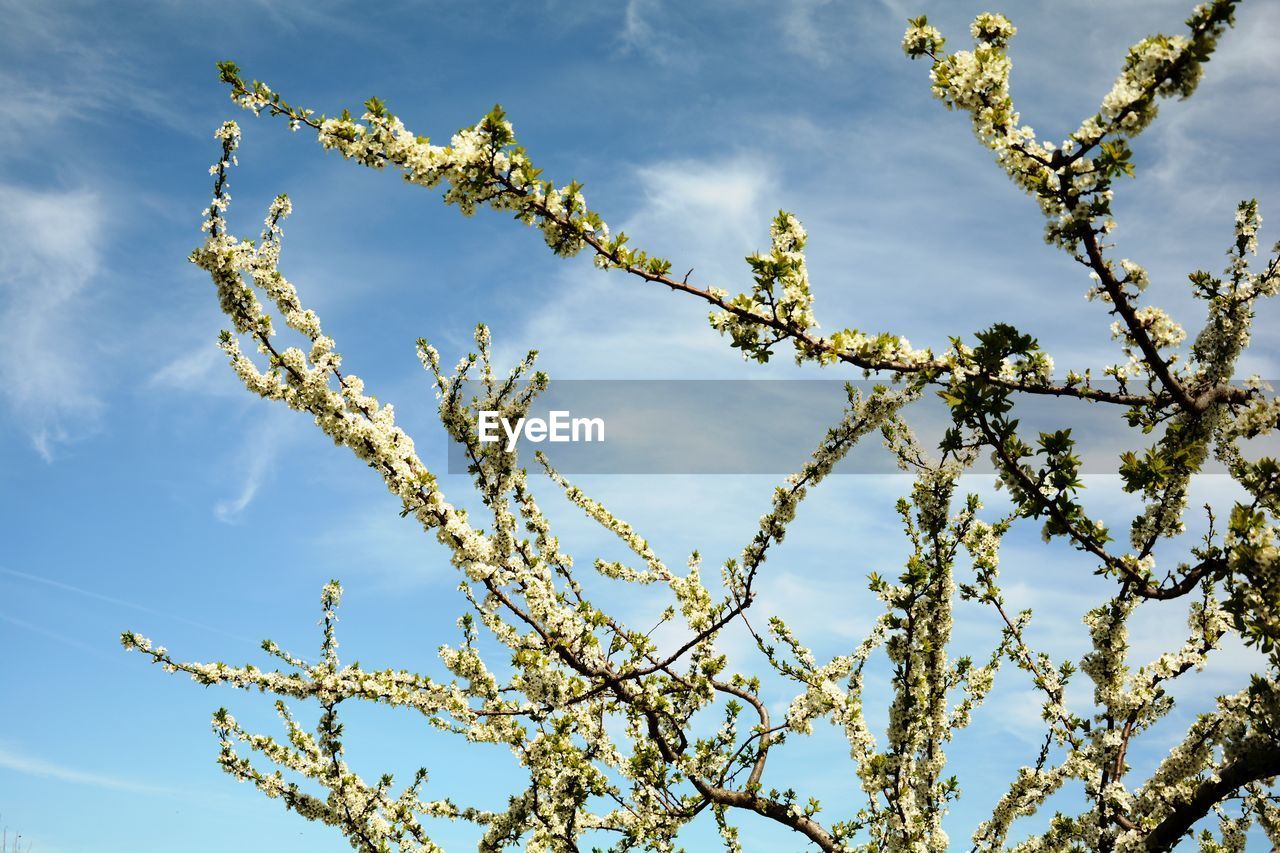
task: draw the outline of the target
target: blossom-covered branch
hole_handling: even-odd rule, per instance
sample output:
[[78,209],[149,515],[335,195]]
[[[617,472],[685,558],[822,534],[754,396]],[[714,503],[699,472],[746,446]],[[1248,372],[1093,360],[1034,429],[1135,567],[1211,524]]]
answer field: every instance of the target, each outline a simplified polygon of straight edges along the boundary
[[[219,64],[223,80],[231,86],[231,98],[247,110],[285,117],[294,129],[305,126],[314,130],[321,145],[367,167],[399,169],[407,182],[430,188],[445,186],[444,200],[469,215],[482,205],[514,213],[518,219],[541,230],[550,249],[563,256],[590,249],[599,268],[623,270],[639,278],[700,299],[713,306],[712,325],[730,338],[746,357],[767,362],[777,344],[788,341],[794,346],[797,360],[848,364],[865,370],[931,378],[966,372],[970,361],[968,348],[957,341],[944,353],[914,348],[904,336],[845,329],[826,335],[819,333],[803,252],[807,236],[797,217],[782,210],[771,224],[771,251],[747,256],[754,280],[752,291],[734,296],[717,287],[701,287],[673,274],[671,261],[631,247],[625,232],[614,236],[599,213],[587,207],[580,183],[574,181],[559,187],[544,178],[515,139],[513,127],[499,106],[472,127],[460,129],[446,146],[433,145],[428,137],[416,136],[377,98],[370,99],[358,121],[347,110],[335,119],[292,105],[263,82],[245,82],[234,62]],[[1006,366],[988,380],[1005,388],[1041,395],[1087,399],[1127,406],[1171,402],[1163,396],[1114,390],[1094,384],[1086,375],[1059,384],[1049,380],[1053,361],[1040,352],[1023,364]]]
[[[1031,336],[999,322],[938,354],[895,334],[819,333],[801,223],[784,211],[771,223],[769,251],[749,254],[752,287],[736,296],[673,276],[670,262],[633,248],[584,202],[581,185],[541,179],[499,108],[440,147],[414,135],[375,98],[360,119],[321,117],[220,65],[236,103],[314,130],[321,143],[366,166],[398,168],[411,183],[438,188],[466,214],[488,204],[538,228],[558,255],[590,250],[597,262],[712,304],[712,324],[749,358],[765,361],[786,341],[800,360],[886,373],[893,384],[850,399],[807,463],[776,490],[755,534],[714,580],[705,579],[697,552],[677,571],[636,529],[540,459],[551,485],[627,549],[627,560],[595,559],[588,583],[558,541],[517,456],[479,438],[477,412],[521,418],[548,383],[531,353],[504,376],[495,371],[487,327],[475,329],[476,350],[447,371],[434,347],[420,339],[417,354],[435,383],[441,427],[464,451],[484,522],[451,504],[387,404],[367,392],[279,266],[288,197],[275,199],[257,241],[231,236],[228,183],[241,134],[233,121],[223,124],[203,244],[190,258],[209,273],[229,324],[220,345],[248,391],[309,415],[324,433],[375,470],[401,506],[450,556],[468,610],[459,621],[460,643],[440,648],[437,674],[343,663],[337,651],[337,581],[322,590],[322,641],[316,662],[264,642],[277,669],[186,661],[132,631],[121,642],[171,673],[277,697],[284,739],[249,732],[224,708],[213,714],[222,769],[302,815],[338,828],[357,851],[433,850],[432,821],[465,820],[479,827],[481,850],[579,851],[583,846],[674,851],[683,827],[708,812],[729,852],[743,849],[739,821],[754,815],[788,828],[822,851],[949,851],[943,820],[963,786],[948,770],[947,745],[980,711],[1006,661],[1036,692],[1046,731],[1035,761],[1017,770],[990,816],[972,832],[973,851],[1167,851],[1195,832],[1203,850],[1240,850],[1252,825],[1280,844],[1280,811],[1272,785],[1280,770],[1280,540],[1280,465],[1250,445],[1279,426],[1280,405],[1259,379],[1236,381],[1258,301],[1280,291],[1277,259],[1253,271],[1260,220],[1255,201],[1240,204],[1226,272],[1189,276],[1208,320],[1184,352],[1185,332],[1163,310],[1137,303],[1150,281],[1140,264],[1108,258],[1113,179],[1133,172],[1128,142],[1155,118],[1158,97],[1190,95],[1237,2],[1214,0],[1192,13],[1186,36],[1153,36],[1134,46],[1102,107],[1060,145],[1039,142],[1014,109],[1009,92],[1011,22],[988,12],[973,21],[974,50],[945,53],[943,36],[922,17],[911,22],[902,46],[910,56],[930,59],[934,95],[971,115],[976,135],[1047,216],[1046,237],[1090,270],[1089,294],[1109,306],[1124,362],[1105,368],[1116,388],[1095,384],[1088,369],[1055,380],[1053,362]],[[758,580],[777,558],[802,502],[859,442],[875,432],[915,485],[896,506],[910,550],[900,575],[867,580],[882,609],[852,647],[823,661],[794,626],[776,617],[754,623]],[[389,775],[369,783],[346,762],[341,706],[360,701],[412,709],[434,728],[472,741],[504,744],[527,774],[500,812],[426,797],[427,770],[399,789]],[[1118,580],[1111,596],[1084,616],[1090,650],[1077,661],[1056,661],[1032,645],[1030,611],[1012,612],[1001,587],[1001,542],[1017,523],[1041,518],[1046,539],[1063,538]],[[1015,410],[1025,393],[1120,405],[1130,426],[1156,438],[1120,456],[1116,470],[1125,488],[1142,499],[1123,549],[1084,504],[1081,465],[1070,429],[1023,440]],[[1175,708],[1168,685],[1201,669],[1234,631],[1267,653],[1265,671],[1195,721],[1148,779],[1134,780],[1129,760],[1138,742]],[[823,724],[845,736],[863,804],[827,809],[817,797],[771,786],[771,757]],[[1182,537],[1192,481],[1211,459],[1223,464],[1244,493],[1225,514],[1207,510],[1207,532],[1185,560],[1157,574],[1156,545]],[[1138,608],[1178,598],[1188,602],[1185,638],[1143,666],[1133,663],[1127,628]],[[635,583],[661,588],[663,636],[626,624],[597,600]],[[931,385],[944,396],[954,422],[935,453],[915,439],[900,412]],[[991,454],[1013,511],[990,521],[976,496],[958,497],[961,477],[982,452]],[[999,634],[978,657],[954,652],[953,619],[957,599],[984,605]],[[1018,836],[1015,825],[1069,785],[1084,797],[1077,813],[1056,813],[1042,833]],[[888,667],[888,727],[880,736],[868,722],[864,673],[873,665]],[[732,624],[754,638],[756,658],[730,661],[717,643]],[[321,711],[314,734],[298,722],[284,700],[316,703]],[[1091,707],[1071,707],[1067,686],[1078,673],[1092,683]],[[481,631],[502,653],[482,655]]]

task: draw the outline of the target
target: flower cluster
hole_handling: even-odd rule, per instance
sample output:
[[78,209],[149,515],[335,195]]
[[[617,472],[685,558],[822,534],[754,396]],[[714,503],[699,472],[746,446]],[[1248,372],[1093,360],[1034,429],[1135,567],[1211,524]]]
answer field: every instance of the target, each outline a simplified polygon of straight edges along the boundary
[[942,34],[922,18],[912,20],[903,41],[903,49],[912,59],[928,56],[932,60],[931,77],[933,92],[947,107],[970,112],[976,137],[996,153],[997,161],[1018,185],[1035,196],[1047,218],[1046,239],[1091,263],[1101,263],[1090,243],[1094,237],[1110,232],[1111,181],[1118,174],[1133,174],[1130,152],[1123,139],[1138,135],[1155,117],[1157,97],[1188,96],[1195,90],[1203,66],[1223,29],[1231,23],[1236,0],[1216,0],[1197,9],[1188,22],[1189,36],[1151,36],[1129,50],[1122,72],[1096,114],[1085,119],[1077,130],[1061,143],[1038,141],[1033,128],[1021,124],[1009,91],[1010,60],[1006,50],[1017,29],[1002,15],[982,13],[969,28],[976,48],[944,54]]

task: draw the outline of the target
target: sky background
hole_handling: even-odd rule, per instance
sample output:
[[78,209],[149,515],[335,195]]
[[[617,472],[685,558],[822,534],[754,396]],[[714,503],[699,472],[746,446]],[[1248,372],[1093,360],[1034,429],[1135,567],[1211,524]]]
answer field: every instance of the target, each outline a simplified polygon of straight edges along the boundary
[[[48,851],[344,850],[346,843],[223,775],[208,715],[222,704],[253,729],[278,732],[269,700],[168,676],[118,647],[118,633],[137,629],[186,659],[266,663],[256,644],[267,635],[300,654],[316,649],[319,587],[332,576],[344,580],[343,653],[371,665],[438,669],[434,654],[464,607],[444,551],[402,519],[375,476],[298,415],[250,396],[239,386],[214,345],[223,321],[207,276],[187,262],[209,194],[215,127],[232,117],[245,129],[230,214],[234,229],[252,236],[275,193],[294,198],[281,265],[374,394],[394,404],[428,464],[444,470],[445,442],[412,342],[426,336],[450,364],[466,351],[475,322],[490,323],[500,363],[537,347],[552,378],[843,378],[841,371],[747,365],[707,325],[703,305],[547,252],[538,233],[491,213],[465,220],[431,193],[324,153],[308,136],[233,108],[213,63],[230,58],[296,103],[332,114],[377,94],[415,131],[442,142],[500,101],[533,160],[560,184],[576,177],[610,224],[705,285],[747,288],[746,252],[768,248],[768,220],[779,207],[796,212],[810,233],[809,264],[823,327],[893,331],[932,346],[1003,320],[1037,336],[1063,370],[1119,361],[1101,305],[1083,300],[1088,281],[1066,256],[1041,242],[1042,219],[971,136],[966,116],[945,111],[929,94],[926,65],[907,61],[898,47],[907,17],[926,12],[958,48],[981,4],[921,0],[567,3],[133,2],[0,2],[0,528],[0,684],[0,823]],[[1193,327],[1203,312],[1188,298],[1187,272],[1222,267],[1237,201],[1256,195],[1267,223],[1280,221],[1280,173],[1273,152],[1280,125],[1280,3],[1246,2],[1193,100],[1169,104],[1135,145],[1138,179],[1117,185],[1117,256],[1138,259],[1152,274],[1151,298]],[[759,611],[792,617],[820,655],[848,651],[878,612],[864,586],[867,572],[895,573],[906,551],[891,505],[910,485],[901,477],[837,476],[811,498],[765,574]],[[1013,93],[1025,122],[1058,141],[1098,108],[1130,44],[1155,31],[1180,32],[1190,2],[1004,3],[1015,24]],[[677,565],[696,547],[714,567],[749,540],[776,476],[596,476],[579,480]],[[349,758],[364,775],[430,767],[428,794],[500,806],[514,762],[501,752],[459,745],[395,711],[373,708],[349,716]],[[966,794],[946,823],[962,842],[1039,741],[1038,705],[1023,674],[1008,670],[986,707],[950,750]],[[1039,609],[1031,637],[1058,657],[1086,650],[1079,617],[1109,589],[1090,564],[1025,527],[1009,540],[1004,563],[1010,601]],[[1152,767],[1197,710],[1244,686],[1256,659],[1234,646],[1178,691],[1187,701],[1134,753],[1135,777]],[[766,783],[826,794],[833,819],[854,785],[840,738],[824,733],[795,740]],[[617,548],[543,484],[559,537],[582,564]],[[1136,662],[1182,641],[1177,604],[1143,607],[1134,623]],[[984,656],[997,634],[988,613],[960,609],[956,636],[965,650]],[[1091,510],[1119,524],[1129,506],[1110,478],[1091,478]],[[1275,337],[1263,337],[1245,358],[1244,372],[1278,377]],[[747,820],[748,850],[799,850],[799,842]],[[450,849],[467,849],[471,828],[444,825],[436,838]],[[443,478],[451,500],[471,502],[463,478]],[[1211,477],[1196,496],[1224,500],[1231,490]],[[650,602],[640,595],[619,602],[621,615],[640,614]],[[726,636],[726,649],[746,660],[742,637]],[[965,487],[990,495],[990,478],[974,477]],[[705,832],[692,831],[690,849],[709,849]],[[817,441],[825,424],[797,423]],[[1276,328],[1268,306],[1258,327]]]

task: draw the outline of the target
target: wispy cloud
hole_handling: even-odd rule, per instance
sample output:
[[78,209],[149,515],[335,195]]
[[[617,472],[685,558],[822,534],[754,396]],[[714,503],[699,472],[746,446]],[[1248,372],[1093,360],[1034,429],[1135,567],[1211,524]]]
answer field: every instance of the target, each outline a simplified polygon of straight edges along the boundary
[[216,503],[214,507],[214,515],[220,521],[226,523],[233,523],[239,520],[241,515],[256,495],[266,469],[266,460],[264,455],[254,453],[250,455],[246,473],[240,492],[235,498],[223,500]]
[[[0,567],[0,575],[7,576],[15,580],[91,599],[120,608],[126,608],[189,625],[246,643],[257,644],[245,638],[208,624],[183,617],[168,610],[159,610],[135,602],[104,594],[55,579],[3,567]],[[36,628],[18,620],[7,618],[10,622],[21,627]],[[69,642],[80,644],[70,638],[65,638]],[[100,651],[94,646],[93,651]]]
[[706,253],[728,246],[736,261],[741,247],[759,241],[763,228],[761,216],[777,193],[775,172],[771,164],[758,157],[745,155],[731,158],[664,161],[640,167],[636,170],[646,201],[626,225],[629,230],[651,232],[658,237],[676,237],[696,234],[697,245]]
[[0,743],[0,767],[23,774],[78,785],[135,793],[168,795],[172,793],[168,788],[140,783],[126,778],[86,770],[61,764],[31,755]]
[[108,654],[101,648],[41,625],[29,622],[4,613],[0,611],[0,620],[13,626],[28,634],[38,635],[76,649],[83,653],[102,658],[109,658]]
[[648,49],[653,40],[654,32],[646,17],[656,4],[658,0],[628,0],[624,12],[623,29],[621,35],[624,46],[632,50]]
[[[344,579],[358,572],[361,580],[387,592],[398,593],[430,587],[452,589],[456,582],[454,571],[415,519],[400,517],[380,500],[376,505],[344,512],[342,523],[330,525],[316,540],[312,548],[316,566],[334,562],[331,574],[342,574]],[[346,559],[353,552],[363,555],[354,568]]]
[[27,145],[0,148],[0,156],[27,153],[32,139],[40,139],[67,120],[119,121],[121,112],[144,119],[149,125],[190,136],[203,136],[204,129],[193,127],[181,110],[175,110],[161,94],[156,77],[145,68],[145,54],[125,48],[121,40],[103,36],[89,17],[62,3],[34,4],[0,2],[7,26],[0,36],[0,49],[6,52],[11,70],[0,75],[0,117],[19,116],[20,122],[0,124],[0,142],[9,142],[16,133]]
[[[1280,36],[1280,8],[1260,6],[1242,11],[1240,25],[1225,36],[1207,68],[1199,92],[1185,103],[1170,102],[1162,107],[1160,118],[1151,129],[1155,158],[1149,174],[1164,194],[1197,197],[1199,211],[1234,206],[1239,196],[1252,194],[1253,188],[1232,184],[1226,160],[1213,154],[1222,148],[1224,137],[1244,146],[1261,142],[1256,122],[1238,121],[1241,115],[1274,114],[1280,106],[1280,97],[1273,84],[1280,62],[1274,47]],[[1229,235],[1230,218],[1224,217],[1222,232]],[[1265,160],[1258,165],[1265,170]]]
[[176,356],[153,373],[147,383],[153,387],[214,394],[232,393],[239,397],[243,395],[243,387],[238,385],[227,368],[225,354],[210,342],[206,342]]
[[624,52],[641,54],[661,65],[686,67],[696,64],[696,54],[685,49],[685,41],[679,34],[678,28],[667,26],[660,31],[653,21],[660,20],[668,24],[672,19],[672,10],[664,5],[664,0],[629,0],[624,8],[622,27],[619,38]]
[[216,502],[212,510],[216,519],[225,523],[236,523],[256,497],[261,487],[269,476],[286,438],[288,428],[285,421],[277,417],[262,418],[259,425],[251,429],[243,443],[238,461],[240,484],[235,496]]
[[[720,365],[739,366],[740,358],[705,324],[706,308],[687,299],[676,299],[630,277],[579,267],[562,273],[559,290],[532,310],[521,338],[529,342],[559,341],[541,364],[555,378],[581,377],[584,364],[597,376],[654,378],[654,351],[685,356],[705,375]],[[634,172],[641,200],[630,217],[610,224],[632,236],[633,244],[672,259],[677,264],[688,258],[698,259],[693,279],[707,284],[742,280],[746,267],[741,258],[752,248],[768,248],[768,224],[777,195],[775,171],[769,161],[753,156],[745,155],[699,160],[669,160],[638,167]],[[505,360],[518,356],[515,350],[500,349],[499,356]]]
[[52,462],[58,446],[80,437],[94,427],[103,404],[94,385],[94,336],[88,322],[88,287],[99,269],[104,213],[98,196],[90,190],[38,191],[0,183],[0,293],[4,296],[0,314],[0,394],[39,454]]
[[831,0],[792,0],[783,7],[781,22],[783,32],[792,51],[804,57],[823,65],[830,63],[832,58],[831,46],[828,40],[829,34],[825,33],[817,19],[820,8],[830,5]]

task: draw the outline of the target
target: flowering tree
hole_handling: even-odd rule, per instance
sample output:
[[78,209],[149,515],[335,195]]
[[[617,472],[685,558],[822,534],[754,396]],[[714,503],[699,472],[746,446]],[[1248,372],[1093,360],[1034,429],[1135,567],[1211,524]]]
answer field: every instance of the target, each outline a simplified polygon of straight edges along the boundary
[[[448,501],[392,413],[343,368],[334,343],[278,267],[287,197],[273,202],[259,241],[235,238],[229,230],[227,180],[240,136],[235,122],[224,123],[204,243],[190,258],[210,274],[231,327],[220,344],[249,390],[311,415],[321,430],[364,460],[451,557],[470,611],[460,619],[461,641],[440,651],[445,677],[340,662],[334,630],[340,585],[324,587],[321,657],[308,662],[267,641],[279,669],[185,662],[136,633],[123,634],[123,645],[197,681],[274,693],[288,739],[250,733],[223,709],[213,715],[223,769],[304,816],[337,827],[358,850],[432,850],[430,818],[463,819],[483,827],[482,849],[578,850],[582,844],[670,851],[681,828],[707,811],[729,850],[741,850],[735,814],[744,810],[781,824],[822,850],[944,851],[951,846],[941,821],[961,788],[946,772],[946,745],[985,698],[1002,663],[1018,668],[1041,695],[1046,740],[1033,763],[1018,770],[991,816],[972,831],[973,850],[1169,850],[1192,833],[1203,850],[1241,850],[1253,824],[1280,845],[1280,809],[1271,788],[1280,770],[1280,553],[1277,548],[1280,466],[1249,453],[1249,441],[1278,427],[1280,404],[1257,379],[1234,381],[1257,301],[1280,290],[1277,259],[1251,270],[1260,220],[1253,200],[1239,205],[1226,273],[1189,275],[1208,318],[1187,349],[1182,326],[1142,299],[1149,277],[1139,264],[1110,258],[1112,185],[1133,169],[1128,141],[1155,119],[1159,98],[1191,95],[1237,0],[1215,0],[1194,10],[1184,35],[1150,37],[1133,46],[1101,108],[1060,144],[1040,140],[1020,120],[1009,95],[1011,22],[985,13],[972,23],[973,49],[952,52],[924,17],[911,21],[902,45],[910,58],[928,60],[934,96],[971,116],[975,134],[1015,183],[1035,198],[1047,220],[1046,238],[1089,270],[1089,294],[1106,308],[1123,358],[1096,381],[1089,370],[1060,374],[1031,336],[999,324],[941,350],[913,348],[899,335],[818,331],[799,220],[784,211],[773,221],[771,250],[749,256],[752,287],[736,296],[673,275],[671,262],[632,247],[585,204],[580,186],[543,180],[498,107],[442,147],[412,133],[375,98],[361,117],[328,118],[290,103],[228,62],[219,66],[237,104],[314,132],[321,145],[367,167],[399,169],[409,183],[437,188],[466,215],[487,204],[539,229],[557,255],[591,252],[597,264],[710,303],[712,324],[748,357],[764,362],[786,341],[798,362],[853,366],[887,381],[865,396],[850,389],[847,409],[802,468],[777,489],[753,539],[721,569],[721,584],[705,583],[697,554],[675,571],[635,530],[538,459],[571,502],[628,546],[632,563],[597,560],[592,570],[616,583],[664,586],[683,639],[664,647],[590,598],[552,532],[515,455],[478,437],[478,411],[521,417],[546,382],[530,355],[506,375],[494,371],[486,327],[475,332],[476,350],[449,372],[425,340],[417,349],[437,388],[441,424],[469,456],[471,477],[488,514],[482,527]],[[764,564],[805,498],[862,437],[876,432],[916,484],[898,508],[912,552],[900,577],[869,581],[884,609],[859,645],[831,660],[819,660],[780,619],[758,627],[746,620]],[[529,775],[502,812],[424,797],[425,769],[405,787],[359,778],[345,761],[339,707],[356,700],[411,708],[432,726],[474,741],[506,744]],[[998,572],[1001,537],[1025,519],[1040,519],[1044,535],[1086,553],[1115,588],[1085,619],[1093,648],[1076,666],[1030,647],[1026,629],[1032,615],[1007,608]],[[1086,508],[1075,441],[1067,429],[1024,439],[1013,411],[1021,400],[1046,395],[1114,409],[1148,444],[1123,454],[1117,472],[1144,509],[1116,536]],[[1265,661],[1249,686],[1198,717],[1148,779],[1133,779],[1127,757],[1140,737],[1174,707],[1167,684],[1200,668],[1231,632],[1262,650]],[[769,758],[821,721],[845,734],[864,804],[827,819],[816,799],[769,787]],[[1208,532],[1186,559],[1157,568],[1156,545],[1183,533],[1191,480],[1211,458],[1226,467],[1242,495],[1228,507],[1208,508]],[[1126,624],[1145,601],[1189,599],[1185,641],[1152,662],[1130,662]],[[1004,628],[997,646],[977,661],[952,652],[952,609],[958,598],[986,605]],[[932,456],[904,424],[901,409],[931,389],[949,403],[952,425]],[[976,497],[956,495],[959,476],[981,455],[990,455],[1014,510],[988,519]],[[893,691],[887,731],[873,734],[863,710],[864,668],[883,651]],[[1014,822],[1069,786],[1083,792],[1079,812],[1054,814],[1045,833],[1010,842]],[[741,620],[759,647],[759,673],[733,672],[715,644],[722,630]],[[770,715],[761,679],[792,684],[793,698],[782,720]],[[1066,685],[1079,672],[1093,683],[1093,709],[1068,708]],[[314,733],[295,721],[283,700],[314,700],[322,711]],[[502,661],[481,657],[481,630],[508,649]],[[306,342],[302,347],[281,343],[275,316]]]

